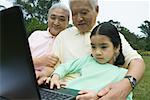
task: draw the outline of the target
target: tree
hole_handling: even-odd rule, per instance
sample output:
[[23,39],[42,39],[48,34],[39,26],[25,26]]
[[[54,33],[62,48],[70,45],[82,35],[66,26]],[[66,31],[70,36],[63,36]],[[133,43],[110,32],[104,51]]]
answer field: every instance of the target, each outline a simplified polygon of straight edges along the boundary
[[145,49],[146,50],[150,51],[150,22],[147,20],[143,22],[145,23],[138,27],[139,29],[140,27],[142,34],[143,32],[146,36],[145,43],[146,44]]
[[116,28],[118,29],[119,32],[121,30],[121,26],[120,22],[111,20],[108,21],[117,27]]
[[109,20],[109,22],[116,26],[116,27],[120,33],[124,35],[127,40],[134,49],[139,49],[137,42],[137,36],[133,33],[130,32],[130,30],[123,26],[121,26],[121,23],[117,21]]
[[16,0],[14,4],[14,5],[18,5],[21,6],[22,9],[24,14],[25,23],[27,31],[27,35],[29,36],[31,32],[35,31],[36,30],[42,30],[46,28],[47,26],[47,16],[48,10],[52,5],[53,3],[61,1],[59,0]]
[[139,28],[140,28],[142,33],[143,33],[148,37],[150,37],[150,22],[147,20],[143,22],[145,23],[138,27]]
[[48,25],[39,21],[35,18],[30,19],[26,20],[25,24],[26,22],[27,35],[28,37],[33,31],[38,30],[46,30],[47,26]]
[[18,5],[20,5],[22,8],[24,12],[24,14],[25,20],[26,20],[30,19],[35,18],[41,22],[46,23],[47,21],[47,16],[48,10],[52,5],[54,2],[58,2],[61,0],[16,0],[15,4]]

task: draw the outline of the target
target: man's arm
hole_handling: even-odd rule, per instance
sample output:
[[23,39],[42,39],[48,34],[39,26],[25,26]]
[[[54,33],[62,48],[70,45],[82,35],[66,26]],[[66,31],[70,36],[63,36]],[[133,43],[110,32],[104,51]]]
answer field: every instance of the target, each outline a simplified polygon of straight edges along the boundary
[[141,79],[144,73],[145,67],[144,61],[143,60],[141,56],[141,55],[138,54],[136,50],[134,50],[126,40],[124,36],[121,34],[120,33],[120,37],[122,42],[122,48],[123,54],[125,57],[125,63],[128,69],[127,75],[130,75],[134,77],[135,79],[136,77],[137,82]]
[[[128,79],[126,78],[124,78],[124,79],[116,83],[114,83],[110,84],[100,91],[99,90],[98,97],[99,95],[99,100],[126,100],[126,99],[128,95],[132,90],[131,84],[130,83]],[[145,66],[143,60],[139,59],[133,59],[129,65],[129,71],[128,69],[127,75],[130,75],[136,78],[138,82],[142,77],[144,72]]]
[[128,70],[127,75],[130,75],[134,77],[134,79],[135,77],[138,83],[139,81],[142,77],[144,73],[145,67],[144,61],[142,59],[136,58],[138,59],[134,58],[136,59],[131,60],[131,62],[130,62]]
[[[122,47],[124,56],[125,56],[126,65],[128,65],[128,71],[126,75],[130,75],[134,77],[135,79],[136,77],[137,83],[142,77],[145,69],[145,65],[143,60],[141,56],[134,50],[132,48],[126,40],[122,34],[120,34],[121,39],[122,43]],[[125,78],[120,81],[116,83],[110,84],[100,91],[99,91],[98,95],[100,98],[99,100],[126,100],[126,98],[131,91],[132,89],[131,85],[128,79],[126,78]]]
[[36,76],[38,84],[39,85],[43,84],[46,78],[47,77],[51,75],[52,72],[53,74],[54,68],[48,67],[45,66],[43,70],[41,71],[36,71],[35,69],[36,75]]
[[38,66],[43,66],[54,67],[58,61],[58,57],[57,56],[50,54],[52,55],[48,54],[50,55],[46,55],[36,58],[38,57],[34,57],[33,59],[33,62],[35,67]]

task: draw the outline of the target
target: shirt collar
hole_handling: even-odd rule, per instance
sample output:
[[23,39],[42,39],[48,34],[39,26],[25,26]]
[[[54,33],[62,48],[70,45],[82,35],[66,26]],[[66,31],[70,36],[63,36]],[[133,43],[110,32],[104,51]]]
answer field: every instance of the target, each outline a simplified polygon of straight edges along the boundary
[[[90,33],[91,35],[92,30],[98,25],[97,21],[94,26],[93,25],[92,29],[85,33],[84,34]],[[78,32],[74,32],[77,34],[74,35],[80,35],[80,31],[76,28],[75,30]]]
[[47,32],[46,33],[48,34],[45,34],[46,37],[51,38],[56,38],[56,36],[54,36],[49,32],[49,28],[47,28]]

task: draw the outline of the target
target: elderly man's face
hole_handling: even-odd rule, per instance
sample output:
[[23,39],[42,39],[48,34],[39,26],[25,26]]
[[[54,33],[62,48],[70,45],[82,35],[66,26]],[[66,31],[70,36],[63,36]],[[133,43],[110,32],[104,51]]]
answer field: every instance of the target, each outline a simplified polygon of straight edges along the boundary
[[69,14],[64,10],[60,8],[56,8],[52,10],[51,9],[50,15],[48,17],[48,25],[50,33],[55,36],[57,35],[68,26],[68,22],[69,22],[68,16]]
[[98,12],[96,9],[96,6],[95,9],[93,9],[87,0],[71,0],[70,6],[72,13],[72,17],[74,25],[79,29],[81,33],[84,33],[90,31],[95,24],[96,20],[96,19]]

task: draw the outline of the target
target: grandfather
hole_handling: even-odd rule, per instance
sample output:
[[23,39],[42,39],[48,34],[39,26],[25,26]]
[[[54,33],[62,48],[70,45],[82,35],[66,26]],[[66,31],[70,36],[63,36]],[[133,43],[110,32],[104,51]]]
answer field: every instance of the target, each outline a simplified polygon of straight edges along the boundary
[[[99,11],[98,0],[71,0],[69,1],[72,14],[72,18],[74,26],[65,30],[58,35],[54,43],[53,54],[57,55],[59,59],[59,63],[64,63],[70,60],[77,58],[79,58],[88,54],[90,54],[91,49],[90,42],[90,37],[91,31],[96,25],[96,19]],[[120,32],[120,36],[122,43],[122,45],[123,53],[125,57],[125,63],[123,67],[128,68],[128,71],[125,78],[119,82],[110,84],[103,89],[99,91],[98,95],[100,100],[125,100],[130,91],[134,88],[137,83],[141,78],[143,75],[145,67],[144,62],[142,58],[137,52],[138,51],[134,50],[126,40],[122,34]],[[77,74],[71,75],[69,77],[71,76],[71,78],[76,77],[78,76],[78,72]]]

